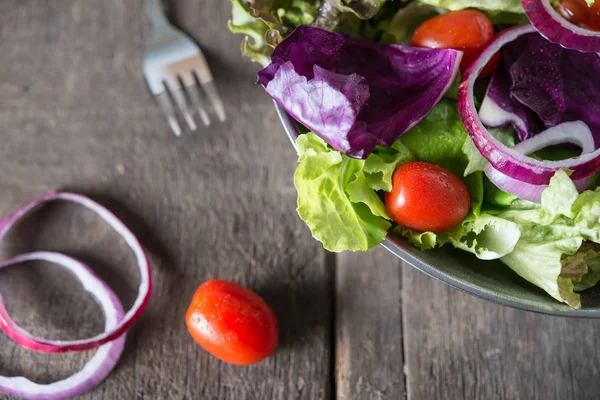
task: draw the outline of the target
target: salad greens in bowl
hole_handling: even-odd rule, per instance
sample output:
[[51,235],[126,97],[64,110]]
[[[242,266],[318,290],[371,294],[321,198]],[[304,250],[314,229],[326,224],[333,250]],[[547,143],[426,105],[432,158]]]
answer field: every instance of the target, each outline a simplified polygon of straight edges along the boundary
[[363,251],[380,244],[418,269],[450,285],[504,305],[558,315],[600,317],[600,197],[600,1],[588,0],[232,0],[231,31],[244,34],[242,53],[262,65],[257,81],[274,100],[281,120],[299,155],[294,181],[298,194],[298,213],[325,248],[331,251]]

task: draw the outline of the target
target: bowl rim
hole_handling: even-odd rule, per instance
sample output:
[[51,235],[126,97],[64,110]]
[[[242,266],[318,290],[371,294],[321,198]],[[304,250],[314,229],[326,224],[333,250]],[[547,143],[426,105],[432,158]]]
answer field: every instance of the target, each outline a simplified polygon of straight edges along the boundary
[[[432,266],[416,257],[403,250],[396,240],[392,235],[388,234],[387,238],[380,245],[401,260],[423,273],[454,288],[488,301],[497,304],[520,310],[555,316],[596,319],[594,318],[600,318],[600,308],[591,307],[576,309],[571,308],[559,309],[546,308],[538,305],[529,303],[525,301],[520,301],[473,284],[466,280]],[[300,134],[297,128],[295,120],[274,100],[273,101],[277,114],[284,129],[288,137],[294,148],[296,148],[295,140]],[[557,306],[562,304],[557,301]]]

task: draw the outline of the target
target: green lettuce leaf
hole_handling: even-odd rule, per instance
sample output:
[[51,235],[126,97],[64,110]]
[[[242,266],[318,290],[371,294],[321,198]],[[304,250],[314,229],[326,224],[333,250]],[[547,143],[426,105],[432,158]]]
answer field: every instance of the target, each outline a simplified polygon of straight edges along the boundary
[[441,233],[425,232],[418,232],[399,227],[399,232],[412,243],[423,250],[427,250],[447,244],[452,244],[454,247],[473,254],[483,260],[491,260],[501,258],[512,252],[520,237],[520,231],[515,223],[487,214],[483,214],[477,217],[472,212],[459,226],[448,232]]
[[561,260],[562,267],[560,276],[564,278],[570,278],[574,283],[574,291],[581,291],[592,287],[596,285],[600,279],[600,245],[590,242],[584,242],[575,255],[564,255]]
[[363,169],[368,183],[371,188],[375,190],[381,190],[391,192],[392,188],[392,177],[393,173],[398,166],[415,158],[411,151],[399,142],[396,142],[393,148],[378,147],[376,151],[369,156],[365,162]]
[[393,146],[396,149],[401,146],[409,149],[417,160],[429,162],[443,167],[457,175],[462,176],[469,161],[463,150],[466,140],[470,140],[460,119],[456,102],[449,100],[441,100],[427,117],[399,139]]
[[376,15],[388,0],[324,0],[317,18],[317,26],[319,26],[320,21],[337,19],[340,13],[350,13],[361,19],[370,19]]
[[[581,238],[574,237],[561,239],[552,236],[543,241],[533,240],[524,237],[519,241],[512,252],[500,259],[520,276],[535,285],[541,288],[557,300],[568,304],[575,309],[581,307],[579,296],[573,292],[572,280],[560,277],[562,266],[561,259],[565,254],[571,255],[576,253],[582,243]],[[527,233],[522,228],[522,234]]]
[[559,170],[552,179],[549,186],[542,194],[541,205],[520,201],[515,202],[508,210],[498,214],[497,216],[515,223],[521,231],[521,238],[517,244],[514,251],[502,258],[503,262],[525,279],[543,289],[557,300],[564,302],[575,308],[581,307],[580,296],[574,291],[587,289],[596,284],[600,278],[600,260],[596,244],[600,243],[600,225],[597,220],[600,213],[600,189],[578,193],[566,170]]
[[[298,214],[306,222],[315,238],[322,242],[326,249],[336,252],[347,250],[356,251],[365,250],[378,244],[384,240],[391,225],[384,204],[372,186],[381,187],[391,183],[391,174],[386,173],[366,175],[364,168],[369,159],[363,160],[350,158],[330,148],[327,143],[312,133],[306,133],[297,139],[299,162],[295,175],[294,181],[298,194]],[[401,157],[393,157],[389,159],[393,166],[402,159],[409,159],[411,155],[407,153]],[[375,164],[383,162],[380,154],[374,153],[370,157],[380,157]],[[385,171],[393,168],[383,165]]]
[[441,8],[424,4],[414,1],[398,11],[391,21],[388,27],[388,32],[393,41],[392,43],[406,45],[410,45],[412,36],[417,27],[427,20],[444,13],[448,11]]
[[228,24],[230,31],[234,33],[238,33],[246,35],[242,40],[241,47],[242,55],[248,57],[254,61],[264,66],[270,64],[270,57],[273,49],[266,44],[265,36],[269,28],[264,22],[251,16],[249,10],[242,4],[241,0],[232,0],[232,17]]
[[315,19],[321,3],[320,0],[231,0],[232,6],[232,18],[228,23],[229,31],[246,35],[242,40],[241,49],[243,55],[264,66],[268,65],[274,47],[297,26],[311,24]]
[[458,10],[468,8],[476,8],[489,11],[496,13],[502,12],[511,13],[523,14],[524,11],[520,0],[420,0],[421,3],[444,8],[451,10]]

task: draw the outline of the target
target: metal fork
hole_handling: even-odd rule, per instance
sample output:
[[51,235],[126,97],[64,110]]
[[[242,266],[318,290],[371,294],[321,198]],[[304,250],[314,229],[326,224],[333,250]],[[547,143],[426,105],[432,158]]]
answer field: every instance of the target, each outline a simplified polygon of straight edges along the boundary
[[[174,134],[180,137],[182,130],[177,115],[183,120],[191,131],[196,130],[196,123],[193,114],[197,114],[204,125],[209,127],[211,119],[204,105],[204,98],[211,104],[217,117],[221,121],[225,120],[225,110],[219,95],[207,62],[200,48],[185,34],[170,24],[163,11],[161,0],[145,0],[145,7],[152,26],[152,32],[143,61],[144,76],[148,86],[162,110]],[[204,95],[200,94],[200,86]]]

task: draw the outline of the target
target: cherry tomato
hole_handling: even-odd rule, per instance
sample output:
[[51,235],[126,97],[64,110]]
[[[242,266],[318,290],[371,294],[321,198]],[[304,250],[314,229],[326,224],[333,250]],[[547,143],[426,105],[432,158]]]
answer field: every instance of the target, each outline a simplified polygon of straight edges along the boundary
[[[440,15],[428,20],[419,26],[414,33],[411,42],[413,46],[432,48],[448,48],[465,52],[459,70],[463,73],[479,53],[482,48],[494,35],[493,23],[486,16],[477,10],[459,10]],[[498,66],[500,54],[496,54],[485,67],[480,75],[481,77],[490,76]]]
[[212,280],[204,283],[198,288],[187,311],[186,318],[186,324],[190,333],[197,343],[214,356],[229,363],[244,365],[256,363],[270,356],[277,347],[279,334],[278,324],[274,313],[261,297],[252,291],[238,284],[223,280]]
[[595,31],[600,31],[600,0],[595,1],[592,6],[588,6],[585,0],[561,0],[555,7],[558,12],[566,19],[576,25]]
[[467,188],[461,179],[447,170],[434,164],[423,162],[410,162],[399,167],[393,174],[393,187],[391,192],[385,194],[385,203],[388,214],[395,222],[407,228],[420,231],[444,232],[450,230],[460,223],[466,216],[470,208],[470,196]]

